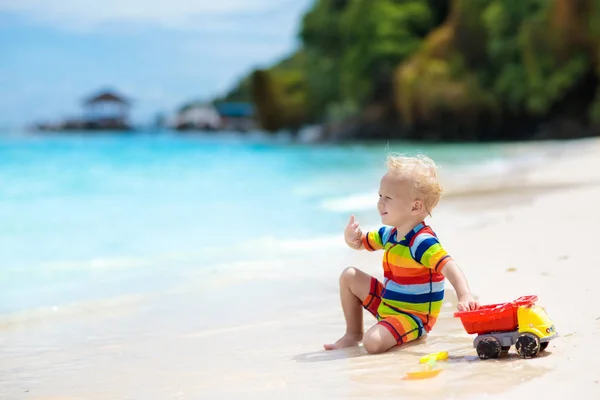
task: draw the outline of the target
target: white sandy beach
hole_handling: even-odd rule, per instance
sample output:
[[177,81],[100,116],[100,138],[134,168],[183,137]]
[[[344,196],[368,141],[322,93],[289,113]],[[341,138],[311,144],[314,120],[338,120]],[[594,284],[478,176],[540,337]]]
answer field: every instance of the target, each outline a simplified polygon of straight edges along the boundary
[[[223,278],[200,273],[187,276],[187,286],[154,296],[116,299],[114,303],[86,304],[25,322],[17,320],[0,328],[0,400],[142,399],[410,399],[524,399],[528,398],[561,399],[575,396],[579,399],[600,399],[600,312],[594,301],[600,275],[600,260],[595,259],[600,213],[600,140],[585,140],[577,143],[550,160],[494,181],[487,181],[467,193],[450,192],[430,221],[445,246],[466,273],[474,293],[483,304],[509,301],[522,295],[535,294],[554,320],[560,335],[538,359],[521,360],[512,348],[509,358],[480,361],[472,347],[472,339],[452,315],[455,310],[455,296],[449,289],[441,318],[427,339],[382,355],[367,355],[362,348],[325,352],[321,346],[342,336],[345,328],[337,292],[337,276],[344,267],[352,265],[381,277],[380,253],[355,252],[343,246],[341,226],[339,244],[300,249],[284,259],[266,249],[266,262]],[[441,364],[444,370],[439,376],[423,381],[404,381],[405,372],[418,368],[420,356],[443,349],[450,352],[450,360]],[[365,313],[365,325],[370,326],[374,321]]]

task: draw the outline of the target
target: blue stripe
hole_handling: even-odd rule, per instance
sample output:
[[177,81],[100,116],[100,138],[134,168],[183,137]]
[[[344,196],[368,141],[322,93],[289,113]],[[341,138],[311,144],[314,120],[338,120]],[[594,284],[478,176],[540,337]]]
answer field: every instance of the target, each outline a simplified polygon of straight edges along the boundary
[[383,227],[379,229],[379,234],[383,247],[388,242],[393,228],[391,227]]
[[437,239],[431,237],[424,240],[420,243],[416,249],[414,256],[415,260],[420,263],[424,253],[432,246],[438,243]]
[[391,280],[386,280],[385,283],[386,290],[390,290],[398,293],[411,294],[426,294],[432,292],[444,291],[445,286],[445,281],[428,283],[421,284],[401,285]]
[[421,304],[443,300],[444,296],[444,291],[441,291],[424,294],[411,294],[401,293],[386,289],[383,294],[381,298],[397,301],[415,304]]
[[425,225],[421,222],[410,231],[408,233],[400,243],[408,246],[413,236],[419,232],[419,231],[425,227]]
[[423,233],[423,234],[416,236],[410,247],[411,253],[412,256],[415,257],[415,251],[421,243],[425,240],[429,238],[433,238],[433,236],[427,233]]
[[413,231],[415,234],[423,228],[424,228],[425,225],[423,223],[419,223],[414,229],[413,227]]

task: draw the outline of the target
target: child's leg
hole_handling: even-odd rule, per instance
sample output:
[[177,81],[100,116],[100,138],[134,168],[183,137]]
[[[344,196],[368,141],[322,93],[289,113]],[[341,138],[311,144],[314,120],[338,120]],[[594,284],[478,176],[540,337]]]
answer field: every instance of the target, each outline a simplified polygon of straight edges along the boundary
[[393,347],[399,344],[396,339],[388,329],[380,324],[377,324],[372,327],[364,334],[363,341],[363,346],[366,351],[371,354],[377,354],[382,353],[387,351]]
[[340,288],[340,297],[343,311],[346,323],[346,334],[332,344],[325,344],[324,349],[329,350],[353,346],[356,346],[363,339],[363,304],[370,292],[372,277],[356,268],[351,267],[345,269],[340,276],[339,282]]
[[422,323],[417,317],[407,314],[395,314],[384,318],[366,332],[363,339],[363,346],[368,353],[375,354],[386,352],[394,346],[409,342],[417,339],[426,333]]

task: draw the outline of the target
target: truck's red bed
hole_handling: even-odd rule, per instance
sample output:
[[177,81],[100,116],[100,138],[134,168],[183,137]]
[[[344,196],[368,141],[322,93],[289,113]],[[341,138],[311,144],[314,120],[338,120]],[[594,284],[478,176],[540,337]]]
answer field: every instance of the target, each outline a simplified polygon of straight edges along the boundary
[[454,316],[460,318],[465,330],[470,334],[481,334],[493,332],[516,330],[518,326],[517,317],[517,310],[519,306],[532,306],[538,299],[536,295],[521,297],[509,303],[505,303],[481,306],[479,309],[471,311],[464,311],[456,312]]

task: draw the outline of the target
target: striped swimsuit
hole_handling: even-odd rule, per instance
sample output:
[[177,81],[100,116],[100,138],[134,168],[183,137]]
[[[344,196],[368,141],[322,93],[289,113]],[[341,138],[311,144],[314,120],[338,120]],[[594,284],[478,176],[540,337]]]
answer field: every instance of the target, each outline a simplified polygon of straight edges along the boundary
[[384,250],[383,260],[384,278],[383,284],[373,277],[369,294],[363,303],[364,308],[374,315],[380,324],[390,331],[399,344],[408,342],[416,339],[432,329],[440,312],[444,295],[444,281],[443,268],[451,258],[443,248],[432,229],[422,221],[403,238],[397,238],[396,228],[390,227],[383,227],[376,231],[369,232],[363,235],[363,245],[368,251]]

